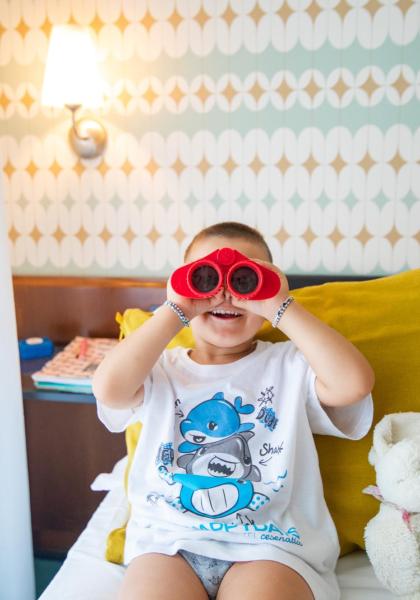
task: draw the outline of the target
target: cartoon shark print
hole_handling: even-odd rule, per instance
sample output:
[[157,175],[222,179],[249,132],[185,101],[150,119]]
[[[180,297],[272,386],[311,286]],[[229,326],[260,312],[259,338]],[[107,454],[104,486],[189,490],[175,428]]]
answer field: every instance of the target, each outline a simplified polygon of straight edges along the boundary
[[177,464],[186,470],[186,474],[174,474],[174,481],[181,483],[180,502],[186,509],[201,516],[212,517],[223,517],[247,507],[254,511],[270,500],[263,494],[255,494],[252,482],[257,482],[261,480],[261,474],[258,468],[252,464],[252,459],[248,444],[248,440],[255,435],[250,431],[245,431],[219,441],[204,445],[193,454],[187,454],[178,458]]
[[255,434],[250,431],[245,431],[222,440],[201,446],[196,452],[180,456],[177,461],[178,466],[184,468],[188,474],[194,474],[215,477],[232,477],[238,479],[257,481],[261,481],[261,474],[258,468],[252,464],[252,459],[249,447],[248,442]]
[[242,398],[239,396],[235,398],[234,405],[225,400],[223,392],[218,392],[209,400],[203,402],[198,405],[188,413],[187,418],[182,421],[180,425],[181,433],[187,441],[183,442],[179,447],[180,452],[189,452],[197,450],[204,444],[218,441],[227,437],[253,429],[254,423],[241,423],[240,415],[254,413],[254,407],[250,404],[242,405]]
[[161,478],[171,485],[179,483],[181,487],[179,499],[169,502],[173,507],[183,511],[187,510],[201,516],[210,518],[227,516],[245,508],[256,511],[269,501],[268,497],[261,493],[254,493],[253,481],[261,481],[261,475],[259,469],[253,465],[247,441],[253,436],[253,432],[245,432],[220,441],[205,445],[195,453],[184,455],[178,458],[177,464],[186,470],[186,474],[170,473],[164,465],[160,464],[159,471]]
[[253,423],[241,423],[240,415],[255,412],[252,405],[243,405],[241,396],[236,397],[233,405],[225,399],[222,391],[218,392],[209,400],[202,402],[189,412],[186,418],[180,424],[181,433],[187,441],[181,443],[178,449],[182,454],[177,461],[178,466],[185,469],[186,473],[172,473],[161,460],[158,465],[160,477],[170,485],[179,483],[181,487],[179,498],[169,503],[180,510],[189,511],[201,516],[210,518],[227,516],[243,509],[257,510],[269,501],[268,497],[261,493],[255,493],[253,483],[261,481],[261,474],[257,466],[253,464],[248,442],[255,434],[250,430],[255,427]]

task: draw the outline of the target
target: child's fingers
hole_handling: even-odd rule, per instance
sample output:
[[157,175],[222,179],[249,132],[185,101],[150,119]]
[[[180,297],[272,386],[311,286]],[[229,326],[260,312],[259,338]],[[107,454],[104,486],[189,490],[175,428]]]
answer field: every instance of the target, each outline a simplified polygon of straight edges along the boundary
[[232,305],[238,308],[242,308],[246,310],[249,305],[249,303],[250,301],[246,299],[242,299],[238,297],[232,295],[231,297],[231,301]]
[[269,269],[284,277],[285,276],[284,274],[278,266],[273,263],[265,261],[255,258],[253,258],[252,261],[258,264],[260,264]]
[[223,288],[215,295],[208,298],[197,300],[195,302],[197,307],[200,306],[200,312],[205,312],[209,309],[215,307],[220,304],[224,301],[223,292]]
[[223,287],[218,293],[213,296],[209,298],[209,302],[210,306],[215,306],[222,303],[224,300],[224,292]]

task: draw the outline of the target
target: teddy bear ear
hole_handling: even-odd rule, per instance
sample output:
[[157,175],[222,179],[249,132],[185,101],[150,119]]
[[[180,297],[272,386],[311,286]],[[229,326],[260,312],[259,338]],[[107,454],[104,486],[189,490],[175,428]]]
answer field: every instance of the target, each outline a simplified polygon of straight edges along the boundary
[[368,457],[368,461],[373,467],[376,464],[378,457],[377,453],[374,447],[372,447],[369,452]]
[[393,415],[386,415],[375,427],[373,435],[373,445],[368,457],[369,462],[373,465],[392,448],[393,444],[392,435],[392,419]]

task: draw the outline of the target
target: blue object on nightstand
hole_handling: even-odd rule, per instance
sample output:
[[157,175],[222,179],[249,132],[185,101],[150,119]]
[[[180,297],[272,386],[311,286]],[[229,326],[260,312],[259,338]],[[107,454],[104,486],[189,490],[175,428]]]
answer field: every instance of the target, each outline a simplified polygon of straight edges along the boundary
[[22,340],[19,340],[19,353],[22,360],[38,358],[51,356],[54,352],[54,345],[52,341],[47,337],[33,337]]

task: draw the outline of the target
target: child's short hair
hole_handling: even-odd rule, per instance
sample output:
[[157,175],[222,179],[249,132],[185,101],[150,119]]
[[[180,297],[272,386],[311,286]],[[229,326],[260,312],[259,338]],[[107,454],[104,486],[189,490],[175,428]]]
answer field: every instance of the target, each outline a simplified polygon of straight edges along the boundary
[[194,243],[208,237],[223,237],[240,238],[254,242],[262,246],[266,251],[270,262],[273,262],[272,254],[265,240],[258,230],[242,223],[232,221],[230,222],[223,222],[207,227],[196,234],[186,249],[184,255],[184,259],[185,261]]

